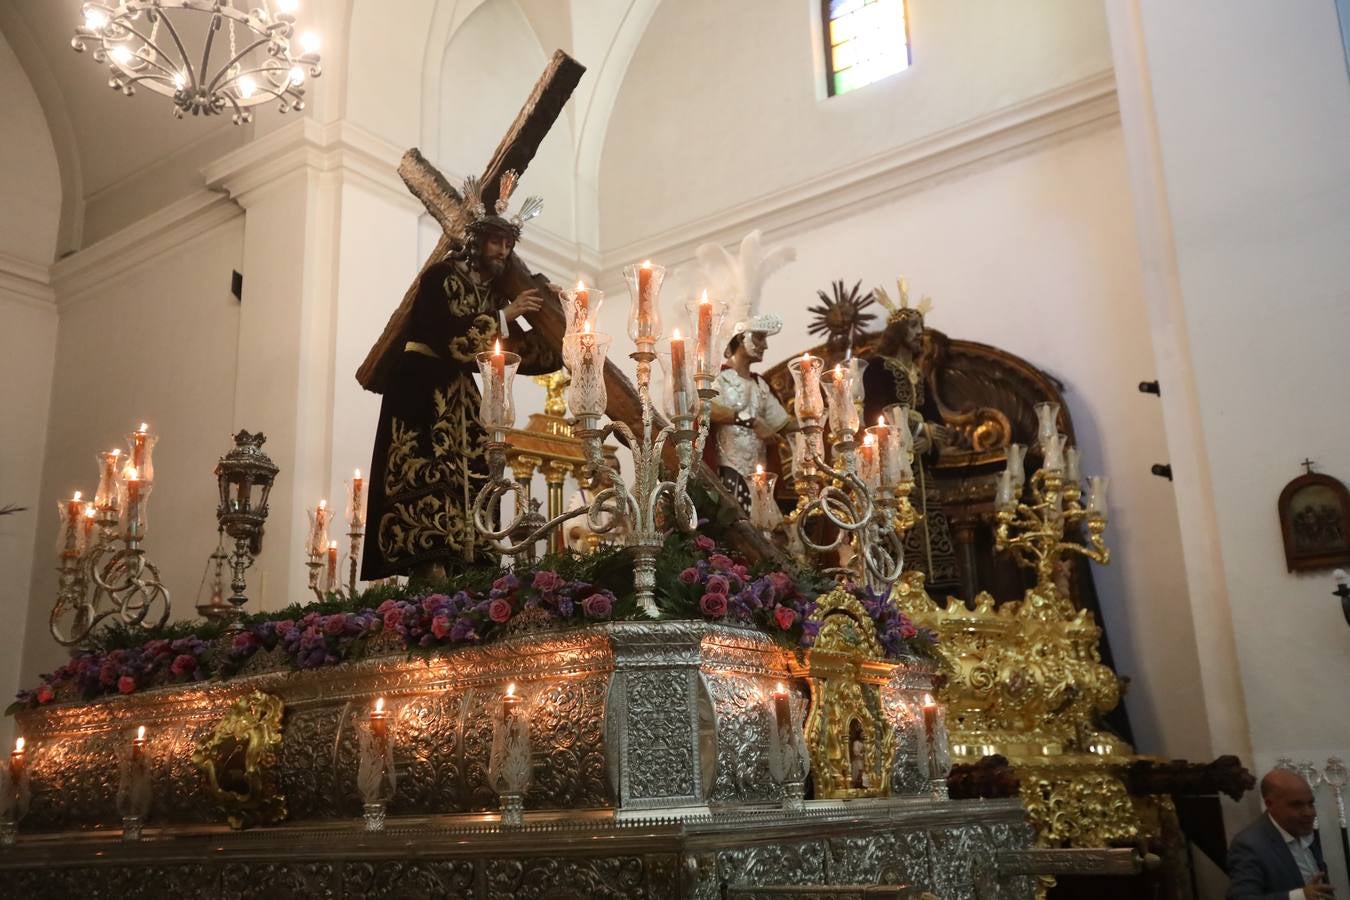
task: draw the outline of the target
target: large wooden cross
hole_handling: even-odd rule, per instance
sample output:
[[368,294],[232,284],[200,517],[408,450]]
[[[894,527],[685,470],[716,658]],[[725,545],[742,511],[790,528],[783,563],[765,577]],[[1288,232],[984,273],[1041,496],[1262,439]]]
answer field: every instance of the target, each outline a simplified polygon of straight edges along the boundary
[[[449,225],[462,199],[454,187],[415,148],[405,152],[398,169],[401,179],[443,228],[442,236],[355,376],[364,389],[382,394],[390,383],[392,369],[404,347],[414,301],[422,275],[428,267],[444,259],[454,245]],[[481,180],[483,205],[490,210],[499,194],[500,178],[508,169],[523,173],[578,83],[586,68],[559,49],[554,55],[486,167]],[[529,287],[537,288],[543,301],[539,310],[527,316],[530,326],[551,342],[561,347],[566,322],[557,295],[545,277],[531,272],[516,254],[512,254],[499,286],[505,296],[515,296]],[[606,410],[611,419],[625,422],[636,434],[642,427],[641,405],[636,387],[618,367],[607,361],[605,375],[608,401]],[[755,559],[777,557],[782,554],[741,516],[730,528],[735,547]],[[740,508],[713,473],[700,463],[694,475],[729,508]]]

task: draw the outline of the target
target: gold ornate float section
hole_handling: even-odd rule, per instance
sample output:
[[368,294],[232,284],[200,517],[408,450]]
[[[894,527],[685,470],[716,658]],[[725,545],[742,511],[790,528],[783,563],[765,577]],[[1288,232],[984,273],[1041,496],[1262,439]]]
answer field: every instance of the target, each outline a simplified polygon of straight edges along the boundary
[[[783,803],[783,786],[770,775],[769,753],[776,734],[774,692],[780,684],[793,694],[794,726],[802,731],[807,689],[812,706],[806,744],[821,773],[817,791],[821,797],[933,795],[920,722],[895,710],[914,707],[932,686],[931,671],[883,662],[862,626],[872,624],[861,610],[836,609],[824,620],[822,648],[802,666],[759,632],[695,622],[623,623],[517,637],[420,659],[390,654],[319,671],[293,672],[261,653],[241,676],[228,682],[161,689],[79,705],[57,705],[19,713],[18,726],[27,739],[33,801],[20,829],[22,836],[117,825],[118,753],[144,725],[153,796],[148,827],[172,828],[230,821],[234,827],[360,818],[358,729],[383,697],[393,743],[398,786],[387,807],[390,817],[496,812],[499,802],[486,774],[494,727],[507,686],[512,683],[530,722],[533,779],[525,798],[525,810],[610,811],[619,817],[693,808],[709,810]],[[864,755],[866,790],[848,788],[851,750]]]

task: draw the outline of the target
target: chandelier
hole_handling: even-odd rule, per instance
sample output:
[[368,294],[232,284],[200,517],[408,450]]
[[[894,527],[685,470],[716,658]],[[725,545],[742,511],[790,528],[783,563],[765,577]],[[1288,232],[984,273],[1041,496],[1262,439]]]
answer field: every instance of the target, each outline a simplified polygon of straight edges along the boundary
[[[318,36],[311,31],[298,34],[299,55],[292,55],[297,0],[111,0],[83,3],[84,23],[76,28],[71,47],[81,53],[92,44],[94,60],[109,65],[109,86],[130,97],[140,85],[172,99],[174,116],[231,114],[235,125],[252,121],[252,107],[277,100],[280,112],[303,109],[304,80],[321,75]],[[259,5],[246,11],[234,3],[255,2]]]

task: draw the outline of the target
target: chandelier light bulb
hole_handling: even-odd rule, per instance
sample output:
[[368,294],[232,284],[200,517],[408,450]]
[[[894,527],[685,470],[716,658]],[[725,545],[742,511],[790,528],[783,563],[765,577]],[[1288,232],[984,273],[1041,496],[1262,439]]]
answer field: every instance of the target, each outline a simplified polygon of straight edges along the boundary
[[103,10],[95,8],[90,8],[85,11],[85,27],[92,31],[98,31],[108,24],[108,16]]
[[305,54],[310,55],[315,54],[319,51],[320,43],[319,35],[311,31],[305,31],[300,36],[300,44]]
[[250,76],[246,75],[240,78],[238,82],[238,87],[240,96],[246,99],[251,97],[255,94],[257,89],[255,80]]
[[175,86],[178,90],[184,89],[186,82],[185,76],[180,72],[174,74],[173,79]]
[[124,66],[130,63],[132,58],[132,54],[128,48],[124,46],[117,46],[111,50],[110,55],[113,60],[118,64]]
[[303,69],[299,66],[293,66],[289,73],[289,82],[293,85],[301,85],[304,81],[304,74]]

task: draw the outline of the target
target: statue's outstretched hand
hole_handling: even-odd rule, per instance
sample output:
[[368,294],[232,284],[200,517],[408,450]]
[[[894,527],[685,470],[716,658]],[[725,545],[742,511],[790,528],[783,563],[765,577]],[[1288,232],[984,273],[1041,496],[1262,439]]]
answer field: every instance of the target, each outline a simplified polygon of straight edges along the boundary
[[521,292],[503,309],[503,314],[508,321],[513,321],[522,316],[539,310],[542,303],[538,288],[530,288]]

